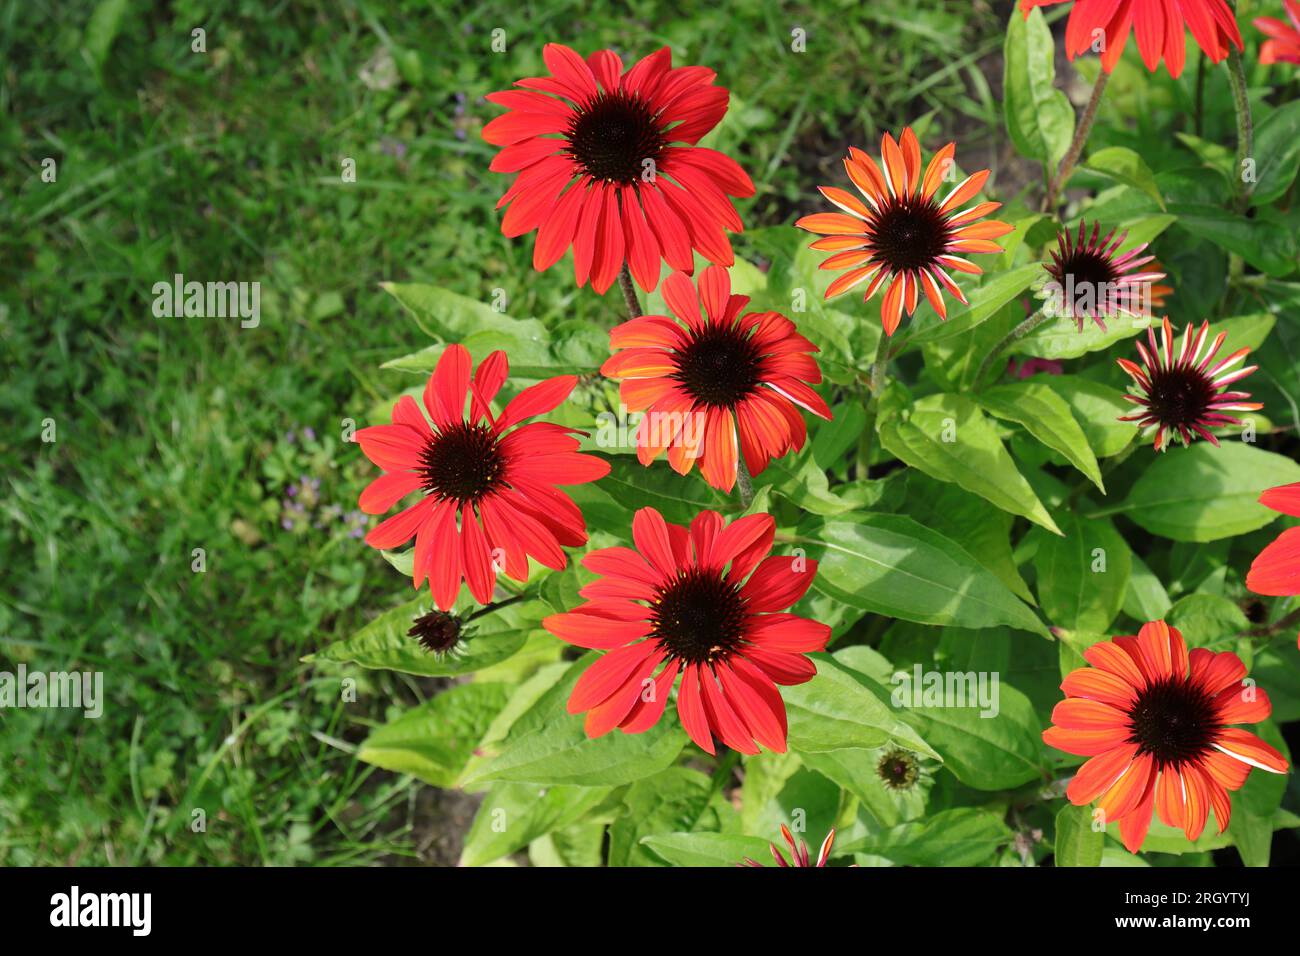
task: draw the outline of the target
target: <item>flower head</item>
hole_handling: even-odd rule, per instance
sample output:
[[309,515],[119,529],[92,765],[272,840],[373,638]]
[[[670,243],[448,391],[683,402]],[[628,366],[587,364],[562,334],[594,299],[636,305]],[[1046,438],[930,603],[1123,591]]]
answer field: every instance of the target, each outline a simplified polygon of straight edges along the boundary
[[802,447],[807,435],[800,408],[830,420],[829,406],[808,384],[821,382],[821,371],[811,355],[818,348],[797,332],[793,322],[776,312],[742,313],[749,297],[731,294],[727,270],[714,266],[701,272],[698,291],[688,276],[676,272],[664,280],[663,296],[674,317],[646,315],[621,324],[609,333],[614,354],[602,365],[602,374],[621,380],[620,395],[630,412],[645,412],[635,436],[639,461],[647,466],[666,449],[671,467],[685,475],[699,458],[701,472],[710,485],[729,492],[736,481],[738,454],[742,454],[751,475],[763,471],[770,460]]
[[626,69],[612,50],[599,50],[585,60],[568,46],[547,43],[542,54],[551,75],[520,80],[516,89],[488,94],[487,99],[510,110],[486,124],[482,134],[486,142],[502,148],[489,167],[492,171],[519,175],[497,205],[508,205],[501,231],[511,238],[537,229],[533,262],[538,271],[552,267],[572,245],[576,281],[604,293],[626,262],[635,281],[648,292],[658,284],[662,259],[673,269],[692,272],[695,250],[711,262],[731,266],[734,254],[724,231],[742,232],[743,225],[729,198],[753,195],[753,183],[736,162],[719,152],[696,145],[725,115],[730,92],[714,84],[715,72],[703,67],[673,67],[671,49],[664,47]]
[[1175,434],[1187,445],[1198,436],[1219,445],[1210,428],[1243,424],[1225,412],[1260,410],[1262,404],[1247,402],[1250,393],[1224,390],[1231,384],[1251,374],[1258,366],[1234,369],[1249,352],[1249,348],[1242,348],[1215,363],[1215,358],[1227,335],[1221,332],[1207,351],[1208,321],[1195,331],[1192,323],[1186,327],[1178,357],[1174,358],[1174,335],[1169,319],[1164,318],[1159,345],[1154,329],[1148,329],[1148,346],[1136,343],[1143,365],[1122,358],[1117,361],[1134,381],[1125,399],[1143,408],[1137,414],[1121,417],[1120,421],[1136,421],[1139,427],[1155,431],[1155,450],[1164,451]]
[[1186,55],[1184,31],[1189,29],[1194,40],[1212,63],[1218,63],[1228,55],[1230,45],[1243,49],[1242,39],[1232,10],[1225,0],[1019,0],[1026,18],[1033,8],[1065,2],[1073,3],[1066,29],[1065,48],[1069,59],[1091,50],[1101,53],[1103,71],[1112,72],[1126,45],[1131,30],[1135,35],[1140,55],[1147,69],[1154,72],[1163,58],[1171,77],[1179,77],[1184,66]]
[[438,657],[446,655],[453,651],[460,642],[462,634],[462,623],[459,617],[445,611],[432,610],[413,620],[413,625],[408,631],[408,636],[413,637],[428,652]]
[[570,714],[586,712],[585,733],[594,738],[617,728],[626,733],[644,733],[660,719],[679,673],[676,709],[683,728],[696,745],[715,754],[714,736],[739,753],[758,754],[760,745],[777,753],[786,751],[786,712],[777,685],[801,684],[813,678],[817,668],[804,654],[824,649],[831,633],[828,626],[782,611],[802,598],[816,574],[817,562],[808,558],[770,555],[776,525],[769,514],[754,514],[726,524],[719,513],[702,510],[687,527],[668,524],[653,507],[637,511],[632,526],[635,548],[617,547],[594,550],[583,559],[584,567],[601,577],[579,590],[586,602],[571,611],[545,618],[544,628],[575,646],[607,651],[580,676],[567,703]]
[[877,764],[877,774],[884,785],[891,790],[904,791],[912,789],[916,784],[920,772],[917,758],[911,752],[897,748],[891,748],[882,754]]
[[[821,845],[815,863],[810,856],[806,842],[801,840],[797,842],[787,826],[782,823],[780,830],[789,848],[790,858],[789,863],[775,842],[768,844],[778,867],[794,867],[819,868],[826,867],[835,838],[835,828],[830,830]],[[748,857],[739,865],[760,868],[764,865]]]
[[554,486],[590,482],[609,474],[608,462],[579,452],[574,430],[546,422],[522,424],[526,419],[551,411],[568,397],[577,382],[576,376],[558,376],[523,389],[495,416],[489,406],[508,378],[508,359],[503,351],[492,352],[473,373],[470,353],[457,343],[445,349],[423,392],[424,413],[412,397],[404,395],[393,408],[392,423],[360,429],[355,436],[367,458],[384,470],[360,495],[359,507],[368,514],[382,514],[409,494],[421,493],[420,500],[377,525],[365,538],[374,548],[393,549],[414,538],[414,584],[418,589],[427,578],[437,606],[445,611],[454,604],[462,578],[478,603],[490,602],[498,569],[523,582],[528,576],[528,557],[556,570],[566,567],[562,546],[579,546],[587,540],[583,515],[573,500]]
[[897,143],[889,133],[882,135],[881,166],[863,151],[851,147],[844,163],[848,176],[867,203],[839,188],[824,186],[819,191],[842,212],[808,215],[795,222],[798,227],[825,237],[812,242],[811,248],[835,253],[821,264],[821,269],[848,269],[830,284],[824,297],[833,298],[865,282],[864,302],[885,287],[880,316],[887,336],[893,334],[905,309],[912,316],[922,293],[942,319],[947,315],[942,291],[946,289],[965,304],[967,300],[950,275],[952,271],[979,274],[982,270],[960,254],[1002,252],[994,239],[1012,231],[1013,227],[997,220],[977,221],[1000,206],[997,202],[983,202],[963,211],[959,208],[978,193],[989,176],[987,169],[968,176],[940,199],[937,192],[952,170],[955,145],[950,143],[936,153],[922,175],[921,148],[911,128],[906,128]]
[[1092,645],[1083,653],[1090,666],[1070,671],[1061,686],[1067,697],[1054,708],[1051,727],[1042,733],[1046,743],[1068,753],[1089,757],[1069,784],[1066,796],[1077,806],[1097,801],[1106,823],[1118,822],[1124,846],[1137,853],[1148,832],[1153,811],[1169,826],[1182,828],[1189,841],[1200,837],[1212,808],[1220,834],[1228,827],[1231,810],[1228,792],[1241,788],[1253,768],[1284,774],[1290,765],[1280,753],[1252,733],[1229,725],[1264,721],[1272,711],[1266,692],[1245,681],[1246,668],[1236,654],[1195,648],[1189,652],[1180,632],[1161,621],[1145,624],[1138,635],[1118,637]]
[[1137,316],[1149,314],[1156,288],[1153,283],[1165,276],[1155,264],[1154,256],[1142,256],[1148,244],[1144,243],[1122,253],[1118,251],[1127,237],[1127,231],[1117,234],[1114,228],[1101,239],[1099,222],[1094,223],[1089,235],[1086,222],[1081,221],[1076,235],[1069,228],[1058,234],[1058,248],[1051,252],[1052,263],[1045,267],[1052,280],[1047,289],[1048,305],[1053,314],[1076,319],[1079,330],[1083,329],[1085,318],[1091,318],[1102,330],[1106,330],[1105,319],[1121,315]]
[[[1246,587],[1254,593],[1271,596],[1300,596],[1300,526],[1286,529],[1254,559],[1246,577]],[[1300,517],[1300,482],[1267,489],[1258,500],[1268,508],[1293,517]]]
[[1280,62],[1300,64],[1300,0],[1283,0],[1290,24],[1274,17],[1257,17],[1253,22],[1256,28],[1268,36],[1261,46],[1259,56],[1260,62],[1266,64]]

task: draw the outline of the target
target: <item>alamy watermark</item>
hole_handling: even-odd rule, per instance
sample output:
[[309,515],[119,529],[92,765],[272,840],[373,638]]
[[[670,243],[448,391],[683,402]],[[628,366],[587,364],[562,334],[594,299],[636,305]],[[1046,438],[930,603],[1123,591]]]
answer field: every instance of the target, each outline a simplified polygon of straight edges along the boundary
[[15,708],[22,709],[69,708],[82,710],[87,719],[99,719],[103,712],[103,673],[98,671],[90,672],[56,672],[28,671],[25,664],[19,664],[16,672],[0,671],[0,710]]
[[182,273],[176,273],[171,281],[157,281],[152,288],[154,298],[152,310],[154,316],[160,318],[218,318],[239,317],[241,328],[256,328],[260,323],[260,282],[212,282],[186,281]]
[[629,449],[641,444],[656,448],[664,448],[670,445],[681,445],[686,451],[685,457],[692,459],[701,457],[707,415],[701,410],[631,412],[621,404],[617,411],[603,411],[596,416],[595,442],[602,449]]
[[1000,708],[999,673],[993,672],[925,671],[918,662],[911,673],[904,671],[896,672],[890,680],[895,685],[891,695],[891,701],[896,708],[979,708],[981,718],[997,717]]

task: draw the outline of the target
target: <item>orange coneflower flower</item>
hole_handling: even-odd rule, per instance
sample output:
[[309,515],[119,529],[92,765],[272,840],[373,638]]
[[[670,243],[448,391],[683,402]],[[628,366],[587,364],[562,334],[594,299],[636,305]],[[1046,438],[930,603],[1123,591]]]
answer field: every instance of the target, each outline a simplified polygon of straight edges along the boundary
[[625,733],[642,733],[659,721],[678,675],[677,713],[687,736],[708,753],[715,753],[714,736],[739,753],[758,754],[759,745],[776,752],[786,751],[786,710],[777,686],[805,683],[817,673],[806,653],[823,650],[830,636],[830,627],[783,611],[801,599],[813,581],[818,562],[807,558],[770,555],[776,524],[769,514],[754,514],[726,524],[719,513],[702,510],[687,528],[669,524],[651,507],[636,512],[632,527],[635,549],[620,547],[592,550],[581,563],[600,578],[579,590],[586,602],[571,611],[543,619],[545,629],[575,646],[608,651],[581,674],[566,704],[570,713],[586,712],[585,731],[593,738],[618,728]]
[[[787,826],[783,823],[779,829],[789,848],[790,858],[789,863],[775,842],[768,843],[777,866],[787,868],[822,868],[827,866],[835,838],[836,832],[834,828],[830,830],[821,845],[815,862],[811,859],[806,841],[801,840],[797,842]],[[762,868],[763,864],[747,856],[739,866]]]
[[1083,653],[1090,666],[1070,671],[1061,686],[1067,697],[1054,708],[1051,727],[1043,732],[1044,742],[1067,753],[1089,757],[1071,781],[1066,794],[1072,803],[1082,806],[1097,800],[1106,824],[1118,821],[1124,846],[1137,853],[1147,835],[1153,810],[1166,825],[1182,828],[1189,841],[1200,837],[1212,808],[1220,834],[1228,827],[1231,809],[1228,791],[1240,789],[1252,768],[1283,774],[1290,767],[1285,757],[1254,734],[1228,725],[1264,721],[1271,713],[1271,702],[1263,690],[1243,681],[1248,670],[1235,653],[1194,648],[1189,653],[1180,631],[1160,621],[1144,625],[1137,636],[1122,636],[1094,644]]
[[[1163,58],[1171,77],[1179,77],[1185,62],[1185,30],[1190,30],[1195,41],[1211,62],[1217,63],[1227,57],[1230,44],[1241,50],[1244,45],[1233,12],[1225,0],[1019,0],[1026,17],[1034,7],[1073,2],[1066,30],[1065,45],[1068,59],[1096,48],[1100,52],[1103,70],[1110,74],[1121,56],[1131,31],[1135,34],[1139,52],[1147,69],[1154,72]],[[1098,47],[1095,41],[1104,37],[1104,44]]]
[[942,290],[946,289],[964,304],[967,300],[949,273],[953,271],[979,274],[982,270],[959,254],[1002,252],[1002,248],[992,240],[1014,230],[1011,225],[995,220],[976,222],[1001,205],[986,201],[961,212],[960,207],[978,193],[989,176],[987,169],[962,179],[941,201],[936,194],[952,167],[955,144],[950,143],[934,155],[922,176],[921,150],[911,127],[905,129],[897,143],[889,133],[883,135],[881,148],[883,171],[867,153],[852,147],[844,163],[849,178],[867,201],[867,205],[845,190],[824,186],[818,190],[843,213],[821,213],[802,217],[795,226],[826,237],[812,242],[811,248],[836,253],[820,264],[822,269],[849,269],[831,283],[824,296],[829,300],[867,281],[864,302],[887,284],[880,314],[886,335],[892,335],[905,309],[912,316],[922,292],[942,319],[947,317]]
[[1045,266],[1052,280],[1047,289],[1048,307],[1053,314],[1075,319],[1081,332],[1086,318],[1091,318],[1102,330],[1106,330],[1105,319],[1120,315],[1138,316],[1148,314],[1158,294],[1163,303],[1163,291],[1172,291],[1153,284],[1164,276],[1152,255],[1142,256],[1148,245],[1143,243],[1123,253],[1118,252],[1128,235],[1113,228],[1104,238],[1100,237],[1101,222],[1095,222],[1089,236],[1086,222],[1080,221],[1076,237],[1070,228],[1058,233],[1058,248],[1051,251],[1052,263]]
[[1266,64],[1281,62],[1300,64],[1300,0],[1283,0],[1290,23],[1271,17],[1256,18],[1253,22],[1256,28],[1270,37],[1261,45],[1259,56],[1260,63]]
[[776,312],[742,313],[749,297],[730,293],[730,277],[724,268],[710,265],[700,275],[699,293],[689,277],[677,272],[664,279],[663,297],[678,322],[666,316],[641,316],[615,327],[609,335],[615,353],[600,368],[603,375],[622,380],[619,393],[630,412],[645,412],[635,436],[639,461],[646,466],[666,450],[671,467],[686,475],[699,457],[701,474],[712,487],[730,492],[736,481],[739,453],[751,474],[762,473],[771,459],[803,447],[807,432],[799,411],[800,407],[828,420],[832,417],[828,405],[808,384],[821,382],[820,368],[810,354],[819,349],[797,331],[793,322]]
[[[1255,593],[1270,596],[1300,596],[1300,527],[1292,527],[1285,530],[1255,558],[1247,574],[1246,587]],[[1300,482],[1267,489],[1260,495],[1260,503],[1277,512],[1300,518]]]
[[546,422],[520,424],[526,419],[549,412],[567,398],[577,382],[577,376],[559,376],[525,388],[495,417],[489,406],[509,376],[506,353],[494,351],[473,371],[470,353],[457,343],[445,349],[423,392],[424,414],[411,396],[403,396],[394,407],[391,424],[363,428],[354,435],[366,456],[385,472],[362,491],[358,506],[367,514],[382,514],[411,493],[422,492],[422,499],[380,523],[366,535],[366,542],[378,549],[394,549],[415,537],[414,584],[418,589],[427,578],[435,601],[444,612],[454,604],[463,578],[478,603],[490,602],[499,564],[517,581],[528,580],[528,556],[555,570],[564,569],[567,558],[561,546],[579,546],[587,542],[584,517],[574,501],[554,486],[587,483],[609,474],[608,462],[579,452],[574,430]]
[[607,291],[625,262],[637,283],[648,292],[658,284],[662,259],[673,269],[692,272],[694,250],[713,263],[730,266],[735,259],[724,230],[742,232],[743,224],[728,198],[753,195],[753,183],[736,162],[722,153],[696,145],[725,115],[730,91],[713,83],[715,71],[702,67],[672,67],[672,51],[665,46],[624,71],[621,59],[611,50],[598,50],[585,60],[566,45],[545,45],[542,55],[551,75],[517,81],[522,89],[489,93],[486,99],[511,110],[484,125],[483,139],[502,148],[489,167],[492,171],[519,174],[497,206],[510,205],[501,224],[504,235],[512,237],[537,229],[533,267],[539,271],[551,267],[572,245],[577,285],[590,281],[597,293]]
[[1204,350],[1209,328],[1207,321],[1195,332],[1191,323],[1186,327],[1178,357],[1174,358],[1174,335],[1169,319],[1164,318],[1160,346],[1153,328],[1148,329],[1148,349],[1140,341],[1136,343],[1143,365],[1122,358],[1116,361],[1133,380],[1127,400],[1143,408],[1140,412],[1118,420],[1138,422],[1138,427],[1155,432],[1155,451],[1165,451],[1174,434],[1180,437],[1185,447],[1199,436],[1218,446],[1218,441],[1209,429],[1243,423],[1225,412],[1259,410],[1263,404],[1247,402],[1250,393],[1224,390],[1227,386],[1253,373],[1259,366],[1250,366],[1233,370],[1250,352],[1250,348],[1242,348],[1211,365],[1226,337],[1226,333],[1220,333],[1208,350]]

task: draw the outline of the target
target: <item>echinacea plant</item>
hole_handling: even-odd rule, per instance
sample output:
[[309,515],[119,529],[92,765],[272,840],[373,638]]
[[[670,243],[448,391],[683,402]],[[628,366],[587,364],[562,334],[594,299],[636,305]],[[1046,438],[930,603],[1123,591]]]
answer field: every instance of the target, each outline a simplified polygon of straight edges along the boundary
[[[406,283],[385,285],[434,341],[390,364],[415,375],[355,436],[379,473],[360,495],[361,510],[386,517],[365,539],[408,578],[400,604],[315,657],[457,681],[414,716],[375,730],[363,759],[483,795],[464,863],[585,846],[581,861],[619,865],[757,864],[778,826],[789,850],[770,849],[779,867],[1098,864],[1148,852],[1269,862],[1271,828],[1294,818],[1294,792],[1277,783],[1291,762],[1275,717],[1300,714],[1290,634],[1300,616],[1300,529],[1265,530],[1279,514],[1300,516],[1294,333],[1275,330],[1300,308],[1293,218],[1296,111],[1242,65],[1245,40],[1226,0],[1075,0],[1022,0],[1007,26],[1004,96],[1006,138],[1036,175],[1018,184],[985,154],[966,172],[938,117],[891,116],[889,128],[860,120],[780,175],[842,165],[849,189],[805,180],[778,194],[730,125],[730,86],[761,99],[763,83],[658,51],[582,52],[555,41],[527,54],[547,70],[485,97],[481,136],[495,151],[465,186],[498,199],[503,263],[491,281],[536,312],[525,319],[472,299],[478,275],[456,291]],[[1057,84],[1048,12],[1092,94],[1080,115]],[[1195,117],[1145,115],[1141,142],[1122,109],[1186,100],[1190,64],[1200,77]],[[1291,40],[1282,21],[1263,20],[1266,70],[1284,68]],[[521,72],[510,53],[483,86],[500,89]],[[1126,98],[1101,96],[1123,66]],[[827,834],[815,856],[793,833]],[[509,806],[524,822],[491,824]]]

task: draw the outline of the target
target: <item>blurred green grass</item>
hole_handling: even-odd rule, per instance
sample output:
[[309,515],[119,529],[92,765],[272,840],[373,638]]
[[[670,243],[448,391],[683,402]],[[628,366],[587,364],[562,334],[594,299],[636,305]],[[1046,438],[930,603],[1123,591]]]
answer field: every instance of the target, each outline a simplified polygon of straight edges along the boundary
[[[410,380],[376,370],[380,360],[424,344],[377,282],[425,281],[484,298],[504,287],[513,315],[609,321],[616,302],[573,287],[567,261],[541,277],[531,270],[531,240],[504,240],[494,207],[506,180],[485,171],[492,154],[477,132],[496,112],[481,95],[542,71],[541,45],[555,39],[585,52],[611,45],[632,59],[669,43],[678,62],[709,64],[733,93],[733,108],[714,145],[737,155],[759,188],[740,210],[750,227],[788,222],[835,170],[846,143],[874,144],[881,129],[919,120],[999,159],[998,104],[990,87],[1010,2],[935,0],[911,5],[634,2],[608,13],[584,3],[320,3],[0,1],[0,329],[3,496],[0,669],[104,670],[107,705],[97,722],[61,711],[0,711],[0,864],[322,864],[417,858],[439,823],[410,783],[356,762],[349,748],[387,711],[429,691],[389,674],[360,674],[357,703],[340,701],[339,675],[298,664],[300,655],[348,632],[394,600],[403,583],[351,533],[346,519],[368,472],[357,451],[340,443],[342,424]],[[243,330],[236,319],[155,319],[150,287],[179,271],[189,279],[262,283],[262,324]],[[320,481],[313,521],[287,509],[287,490],[304,476]],[[357,183],[340,180],[343,158],[356,160]],[[492,30],[505,30],[507,52],[490,52]],[[206,53],[190,51],[194,28],[206,30]],[[791,53],[794,29],[806,31],[806,53]],[[44,159],[57,161],[57,181],[41,181]],[[41,442],[44,419],[55,421],[57,442]],[[193,548],[205,550],[206,572],[192,571]],[[192,830],[195,808],[206,813],[206,832]]]

